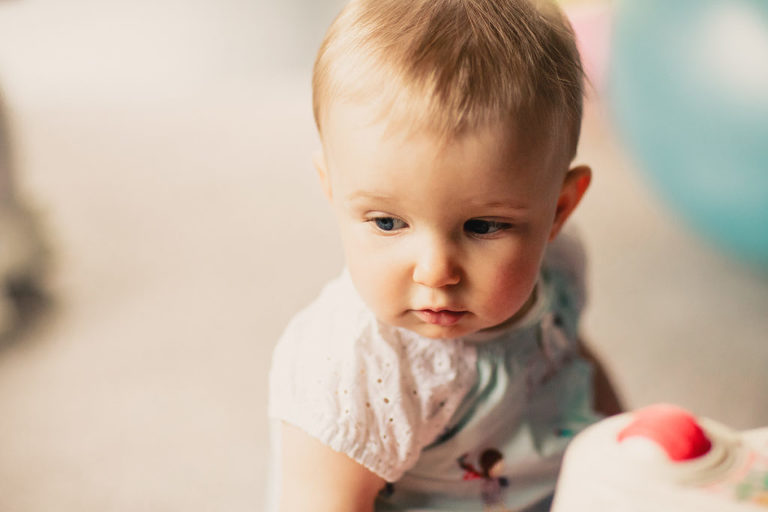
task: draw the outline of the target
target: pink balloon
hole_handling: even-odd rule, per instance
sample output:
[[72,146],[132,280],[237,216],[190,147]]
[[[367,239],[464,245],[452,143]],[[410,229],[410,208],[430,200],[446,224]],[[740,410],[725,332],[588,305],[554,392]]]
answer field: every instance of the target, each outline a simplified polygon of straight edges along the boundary
[[587,76],[597,90],[601,92],[604,88],[610,55],[610,46],[613,16],[613,9],[611,5],[600,3],[565,6],[564,10],[570,20],[576,35],[578,47],[581,54]]

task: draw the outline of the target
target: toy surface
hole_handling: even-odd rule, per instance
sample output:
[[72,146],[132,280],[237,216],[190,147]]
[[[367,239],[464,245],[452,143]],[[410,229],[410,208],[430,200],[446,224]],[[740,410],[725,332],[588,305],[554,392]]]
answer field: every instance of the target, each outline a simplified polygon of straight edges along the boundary
[[624,512],[637,512],[665,510],[707,512],[749,512],[768,511],[768,428],[746,432],[738,432],[705,418],[698,418],[676,406],[661,404],[608,418],[585,430],[574,439],[566,453],[552,508],[552,512],[571,512],[591,510],[620,510]]

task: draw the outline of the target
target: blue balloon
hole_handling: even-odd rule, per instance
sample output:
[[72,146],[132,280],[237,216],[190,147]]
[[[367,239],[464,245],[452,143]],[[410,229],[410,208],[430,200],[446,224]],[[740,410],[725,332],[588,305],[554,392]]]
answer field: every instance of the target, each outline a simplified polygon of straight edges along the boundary
[[625,0],[618,5],[607,94],[621,135],[664,200],[697,230],[744,260],[768,266],[768,0]]

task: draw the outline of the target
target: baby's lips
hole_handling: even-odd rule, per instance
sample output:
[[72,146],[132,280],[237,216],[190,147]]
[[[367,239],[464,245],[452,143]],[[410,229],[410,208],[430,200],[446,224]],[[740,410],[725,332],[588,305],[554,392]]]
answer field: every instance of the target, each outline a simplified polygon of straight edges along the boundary
[[450,326],[458,322],[466,312],[462,311],[441,310],[439,311],[428,309],[417,310],[416,312],[419,317],[424,321],[430,324],[442,326]]

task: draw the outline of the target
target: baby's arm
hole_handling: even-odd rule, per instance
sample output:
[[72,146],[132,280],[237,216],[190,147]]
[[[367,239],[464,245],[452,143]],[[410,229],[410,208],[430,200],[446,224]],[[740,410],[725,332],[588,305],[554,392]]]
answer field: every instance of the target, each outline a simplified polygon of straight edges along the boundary
[[373,511],[374,501],[378,493],[385,485],[384,480],[347,456],[333,450],[295,426],[285,423],[281,423],[281,452],[282,463],[280,512],[366,512]]
[[614,386],[600,361],[590,349],[582,342],[580,343],[582,356],[593,365],[594,373],[593,381],[594,391],[594,405],[596,411],[607,416],[611,416],[623,412],[623,408]]

